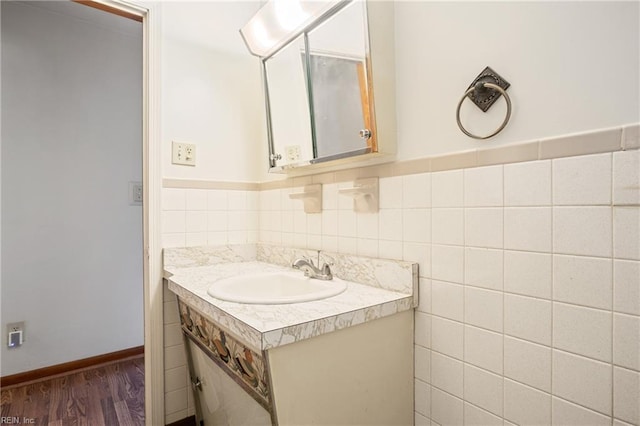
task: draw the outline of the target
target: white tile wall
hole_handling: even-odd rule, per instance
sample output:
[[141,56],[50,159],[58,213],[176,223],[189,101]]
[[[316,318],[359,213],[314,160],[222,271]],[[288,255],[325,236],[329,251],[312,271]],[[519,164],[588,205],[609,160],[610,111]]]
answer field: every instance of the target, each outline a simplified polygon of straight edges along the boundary
[[431,346],[432,350],[451,357],[462,360],[464,352],[464,327],[462,323],[435,316],[433,316],[431,324],[432,328],[431,341]]
[[[245,206],[246,239],[416,261],[420,266],[420,305],[416,314],[415,356],[416,424],[442,425],[485,424],[548,424],[561,425],[638,424],[640,289],[640,189],[638,185],[639,151],[620,152],[441,172],[380,178],[380,212],[366,215],[353,213],[350,199],[337,195],[337,189],[351,182],[323,185],[324,209],[319,215],[302,214],[302,206],[285,196],[296,189],[272,189],[253,194],[259,198],[236,198],[241,191],[207,191],[207,243],[231,240],[229,216],[211,214]],[[199,235],[203,226],[196,213],[188,221],[186,212],[203,212],[202,196],[182,190],[164,190],[163,238],[167,245],[186,245],[189,235]],[[167,348],[170,369],[179,368],[184,358],[173,348]],[[183,381],[172,379],[179,388]]]
[[547,425],[551,424],[551,395],[511,380],[505,379],[504,384],[504,395],[505,399],[504,404],[504,418],[516,424],[524,425],[528,424],[533,425]]
[[612,389],[612,365],[560,351],[554,350],[552,356],[552,388],[555,395],[606,415],[611,415],[612,411],[611,401]]
[[[611,200],[612,164],[612,153],[563,158],[553,160],[553,205],[609,205]],[[584,170],[590,170],[586,174]]]
[[512,206],[547,206],[551,205],[551,160],[545,160],[516,164],[509,164],[504,166],[504,192],[505,205]]
[[503,426],[503,420],[499,417],[492,414],[478,407],[471,404],[464,402],[464,425],[487,426]]
[[504,341],[504,376],[519,382],[547,392],[551,392],[551,347],[540,345],[511,337],[505,336]]
[[612,315],[610,311],[599,310],[578,306],[559,303],[553,303],[553,347],[602,361],[611,362],[612,356]]
[[502,416],[503,410],[504,381],[502,377],[478,368],[474,367],[469,364],[465,364],[464,369],[464,400],[480,407],[498,416]]
[[553,260],[553,299],[559,301],[598,308],[612,310],[612,289],[613,267],[611,259],[603,258],[594,258],[579,256],[554,255]]
[[611,418],[595,412],[584,407],[580,406],[559,398],[553,397],[552,400],[552,424],[557,425],[580,426],[606,426],[611,424]]
[[504,250],[504,288],[506,292],[523,295],[537,297],[545,299],[551,299],[552,293],[552,255],[547,253],[538,253]]
[[640,401],[640,373],[618,367],[614,367],[614,374],[613,378],[614,382],[614,413],[615,417],[631,424],[640,424],[640,404],[637,403]]
[[612,212],[610,207],[581,206],[579,207],[554,207],[553,216],[553,236],[554,252],[559,253],[589,256],[610,257],[612,252],[612,235],[611,224]]
[[469,247],[465,249],[464,274],[465,284],[481,287],[494,290],[503,290],[504,273],[503,260],[504,255],[502,250],[486,249]]
[[[177,247],[254,242],[258,239],[260,198],[256,191],[187,189],[164,188],[162,194],[162,247]],[[175,295],[164,288],[164,301],[165,395],[165,423],[172,423],[194,414],[194,408],[184,350]],[[278,217],[274,216],[272,224],[268,219],[262,222],[274,228],[280,225]],[[306,227],[302,232],[306,235]]]
[[463,396],[463,362],[438,353],[434,351],[431,354],[431,383],[434,387],[460,398]]
[[433,422],[440,425],[462,425],[464,420],[463,409],[463,400],[440,390],[432,386],[431,399],[431,411],[430,415]]
[[470,326],[465,326],[464,331],[464,361],[487,370],[501,375],[503,371],[503,363],[502,359],[503,349],[503,336],[501,334]]

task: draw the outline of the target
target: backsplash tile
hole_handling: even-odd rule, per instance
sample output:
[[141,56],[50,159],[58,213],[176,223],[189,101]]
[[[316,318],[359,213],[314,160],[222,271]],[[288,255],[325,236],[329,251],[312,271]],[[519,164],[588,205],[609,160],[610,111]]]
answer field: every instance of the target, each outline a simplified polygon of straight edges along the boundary
[[464,329],[464,360],[465,362],[497,374],[503,374],[503,362],[502,358],[503,350],[503,338],[502,334],[496,333],[467,325]]
[[488,290],[466,286],[465,289],[465,295],[464,308],[465,312],[464,317],[465,323],[499,332],[503,332],[503,292]]
[[464,400],[480,407],[493,414],[498,416],[502,416],[503,412],[504,379],[500,376],[472,366],[469,364],[464,364]]
[[614,258],[640,260],[640,207],[626,207],[615,207],[613,210],[613,237],[615,242],[614,249]]
[[435,316],[432,317],[431,349],[435,352],[437,352],[462,361],[464,357],[464,328],[462,323]]
[[640,372],[640,318],[636,316],[621,314],[613,314],[613,364]]
[[553,307],[553,347],[584,356],[606,362],[612,362],[612,315],[610,311],[606,311],[554,302]]
[[551,347],[540,345],[511,337],[505,336],[504,343],[504,376],[519,382],[546,392],[551,392]]
[[487,248],[503,248],[504,218],[504,209],[500,208],[467,208],[465,211],[465,245],[469,246]]
[[557,253],[590,256],[610,257],[612,253],[612,212],[610,207],[553,207],[553,250]]
[[504,333],[508,335],[544,345],[551,346],[552,326],[552,306],[550,301],[527,297],[505,294],[504,307]]
[[504,410],[504,418],[516,424],[524,424],[547,425],[551,424],[551,395],[511,380],[505,379],[504,386],[505,403]]
[[636,315],[640,315],[640,278],[640,262],[636,261],[614,260],[614,311]]
[[617,367],[614,367],[614,372],[613,376],[614,384],[614,416],[622,420],[631,424],[640,424],[640,404],[637,403],[640,399],[640,373]]
[[504,165],[504,206],[547,206],[551,205],[551,160],[542,160],[523,163],[511,164]]
[[482,207],[503,206],[503,166],[489,166],[464,170],[464,205],[467,207]]
[[560,351],[553,350],[553,370],[552,385],[555,395],[603,414],[611,416],[612,412],[611,396],[612,392],[612,365]]
[[457,397],[462,399],[463,393],[463,370],[464,364],[460,361],[441,354],[436,352],[431,352],[431,384],[439,389]]
[[[611,153],[556,159],[552,161],[553,177],[553,205],[609,205],[611,201],[612,157]],[[591,170],[585,174],[584,170]]]
[[504,253],[502,250],[467,247],[465,249],[464,270],[465,284],[495,290],[502,290],[504,279]]
[[611,259],[576,256],[554,255],[553,260],[553,300],[609,310],[612,310],[612,285],[613,267]]
[[613,205],[640,205],[640,150],[634,150],[632,151],[625,151],[613,153]]
[[583,425],[606,426],[611,424],[611,417],[606,416],[578,405],[572,403],[565,400],[554,397],[552,400],[552,424],[557,425],[574,425],[578,426]]
[[462,207],[464,204],[464,174],[463,170],[452,170],[450,171],[436,172],[432,174],[432,190],[432,207]]
[[547,252],[551,251],[552,237],[552,214],[550,207],[515,207],[515,208],[504,208],[504,249],[528,251]]
[[552,292],[552,255],[548,253],[539,253],[504,250],[504,288],[506,292],[527,296],[537,297],[551,300]]

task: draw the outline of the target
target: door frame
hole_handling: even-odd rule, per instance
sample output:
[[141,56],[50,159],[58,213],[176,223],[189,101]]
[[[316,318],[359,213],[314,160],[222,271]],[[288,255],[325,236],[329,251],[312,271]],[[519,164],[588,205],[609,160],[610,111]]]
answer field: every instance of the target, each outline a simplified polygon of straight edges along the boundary
[[160,56],[161,48],[161,5],[157,2],[114,0],[92,0],[83,2],[104,6],[105,10],[118,14],[118,11],[141,18],[143,29],[143,271],[144,301],[145,424],[165,425],[164,400],[163,283],[161,232],[161,193],[162,183],[161,160],[161,112],[160,108],[161,66]]

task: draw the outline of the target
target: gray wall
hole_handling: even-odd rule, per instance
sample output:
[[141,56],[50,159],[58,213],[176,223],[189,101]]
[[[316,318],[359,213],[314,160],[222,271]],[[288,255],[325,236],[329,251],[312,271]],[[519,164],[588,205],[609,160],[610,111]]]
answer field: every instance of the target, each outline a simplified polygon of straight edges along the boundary
[[[2,2],[1,24],[2,48],[2,149],[1,162],[2,206],[1,279],[2,359],[1,372],[2,376],[143,345],[142,207],[128,204],[128,182],[142,180],[142,24],[69,2]],[[21,348],[8,350],[6,344],[6,323],[26,320],[25,344]]]

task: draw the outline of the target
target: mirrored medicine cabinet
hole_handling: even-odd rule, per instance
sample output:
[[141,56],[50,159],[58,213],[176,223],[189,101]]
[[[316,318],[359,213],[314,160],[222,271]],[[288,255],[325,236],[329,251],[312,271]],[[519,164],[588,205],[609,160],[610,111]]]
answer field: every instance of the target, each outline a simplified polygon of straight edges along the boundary
[[240,31],[251,53],[260,58],[263,81],[269,153],[269,171],[293,174],[312,173],[319,169],[325,171],[390,161],[394,159],[396,142],[393,3],[389,1],[339,0],[319,2],[315,1],[269,0]]

